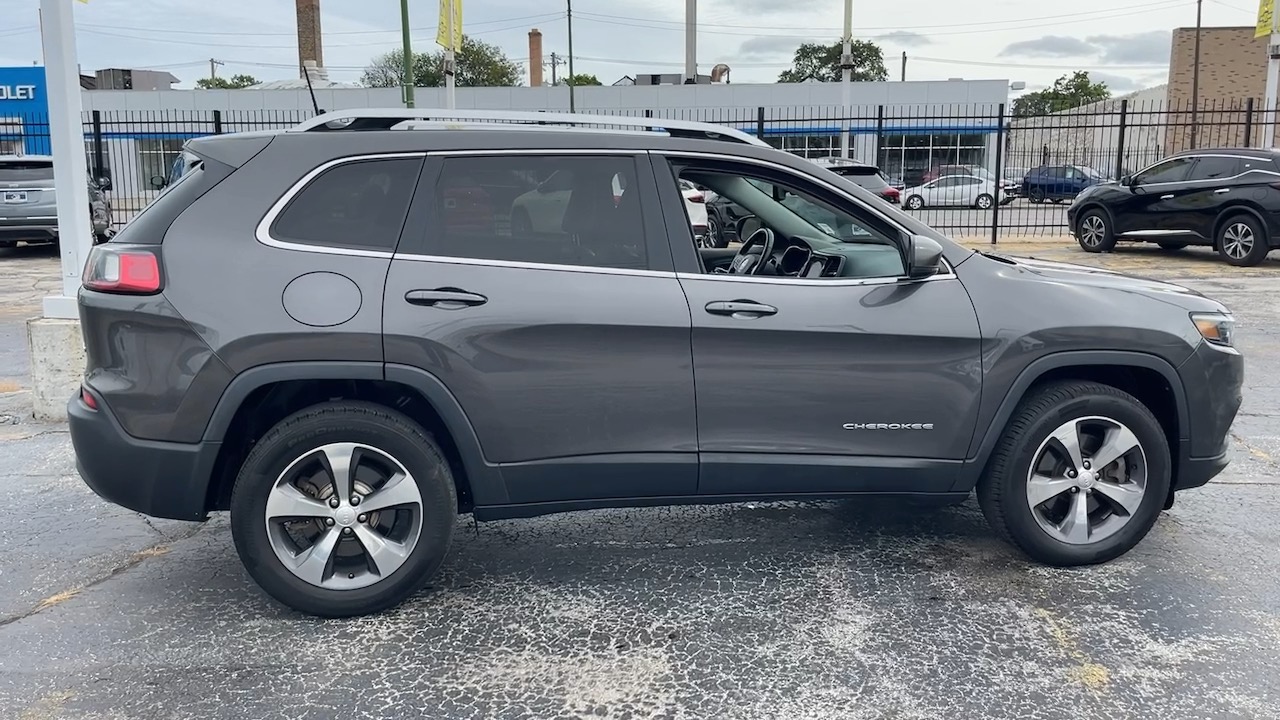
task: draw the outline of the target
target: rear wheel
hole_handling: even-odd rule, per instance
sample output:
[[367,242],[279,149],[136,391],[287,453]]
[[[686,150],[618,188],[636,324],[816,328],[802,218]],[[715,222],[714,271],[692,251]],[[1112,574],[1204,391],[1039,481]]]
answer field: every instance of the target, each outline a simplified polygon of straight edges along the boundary
[[1104,562],[1128,552],[1151,530],[1164,504],[1169,490],[1171,466],[1169,447],[1163,429],[1150,411],[1135,398],[1114,387],[1088,382],[1063,382],[1045,386],[1024,401],[1011,420],[978,487],[978,498],[986,518],[995,531],[1038,561],[1053,565],[1080,565]]
[[1219,252],[1223,259],[1230,264],[1237,266],[1254,266],[1262,262],[1269,252],[1268,238],[1263,231],[1260,223],[1251,215],[1238,215],[1227,219],[1221,226],[1217,240]]
[[1094,253],[1111,251],[1117,242],[1107,217],[1101,210],[1093,209],[1085,212],[1080,218],[1077,233],[1077,240],[1083,250]]
[[301,612],[330,617],[368,614],[394,606],[418,590],[440,567],[451,541],[457,512],[455,490],[448,463],[432,438],[407,417],[378,405],[336,401],[304,410],[275,425],[257,444],[241,468],[232,493],[231,522],[236,548],[249,574],[270,596]]

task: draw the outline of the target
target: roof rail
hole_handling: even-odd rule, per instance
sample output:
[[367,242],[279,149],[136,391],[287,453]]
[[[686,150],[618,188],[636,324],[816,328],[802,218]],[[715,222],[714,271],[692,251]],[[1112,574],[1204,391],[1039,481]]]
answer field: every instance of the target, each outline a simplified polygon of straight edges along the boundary
[[673,137],[725,140],[760,146],[769,147],[764,141],[735,128],[711,123],[661,118],[560,113],[531,111],[454,110],[426,108],[354,108],[324,113],[290,128],[291,132],[389,129],[406,121],[475,121],[493,123],[585,126],[602,126],[620,128],[638,128],[666,132]]

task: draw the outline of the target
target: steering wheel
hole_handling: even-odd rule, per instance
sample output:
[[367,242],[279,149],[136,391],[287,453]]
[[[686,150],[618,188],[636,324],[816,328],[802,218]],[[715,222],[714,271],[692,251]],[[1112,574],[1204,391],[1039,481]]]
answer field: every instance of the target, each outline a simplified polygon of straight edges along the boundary
[[[762,227],[753,233],[741,246],[729,269],[729,274],[759,274],[772,254],[775,243],[775,233],[767,227]],[[757,245],[761,246],[759,255],[750,252]]]

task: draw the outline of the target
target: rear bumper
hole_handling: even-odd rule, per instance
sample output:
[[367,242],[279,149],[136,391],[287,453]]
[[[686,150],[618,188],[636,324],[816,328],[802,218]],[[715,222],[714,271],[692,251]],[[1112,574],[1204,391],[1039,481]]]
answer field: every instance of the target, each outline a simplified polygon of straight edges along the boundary
[[57,217],[41,218],[0,218],[0,243],[9,243],[21,241],[30,242],[52,242],[58,238]]
[[152,517],[197,521],[206,519],[206,496],[213,465],[219,449],[219,443],[176,443],[142,440],[128,436],[99,396],[97,410],[90,409],[76,394],[68,404],[69,431],[76,456],[77,470],[87,485],[104,500]]

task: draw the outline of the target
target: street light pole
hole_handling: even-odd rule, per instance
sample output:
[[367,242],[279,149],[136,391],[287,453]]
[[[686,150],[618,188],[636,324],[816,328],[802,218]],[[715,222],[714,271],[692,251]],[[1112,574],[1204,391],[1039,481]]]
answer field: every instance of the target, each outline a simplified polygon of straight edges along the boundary
[[67,0],[40,0],[41,30],[47,89],[49,134],[54,167],[54,186],[57,202],[58,235],[61,258],[62,295],[43,298],[44,317],[78,319],[77,294],[81,284],[80,274],[92,246],[88,190],[85,182],[88,172],[82,121],[82,103],[75,43],[73,5]]
[[415,92],[414,61],[412,53],[408,0],[401,0],[402,48],[402,70],[403,74],[402,87],[403,100],[406,108],[415,108]]
[[851,46],[852,22],[852,0],[844,0],[844,22],[843,45],[841,60],[842,72],[842,100],[843,112],[841,140],[841,157],[848,159],[850,147],[850,130],[852,67]]

